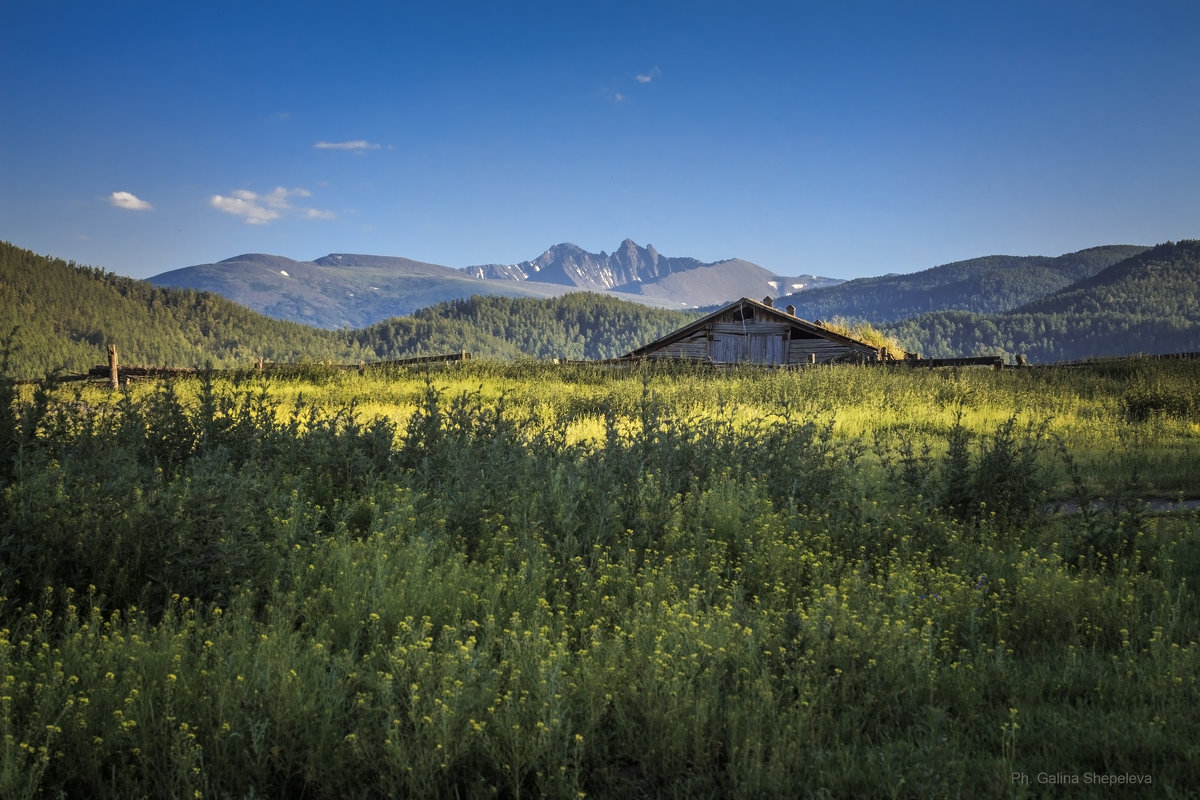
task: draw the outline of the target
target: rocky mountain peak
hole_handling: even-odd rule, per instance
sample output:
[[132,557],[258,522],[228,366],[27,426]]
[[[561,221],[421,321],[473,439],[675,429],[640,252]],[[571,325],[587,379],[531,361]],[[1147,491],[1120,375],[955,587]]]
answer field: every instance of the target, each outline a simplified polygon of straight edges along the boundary
[[[785,285],[794,290],[803,286],[792,279],[776,278],[765,269],[743,262],[704,263],[694,258],[662,256],[650,243],[643,247],[627,237],[611,252],[591,253],[574,244],[565,242],[552,246],[535,259],[510,265],[489,265],[465,268],[466,273],[478,278],[503,279],[564,285],[592,291],[614,290],[644,296],[648,293],[664,295],[663,282],[668,281],[690,299],[687,303],[697,305],[718,302],[744,294],[758,295],[761,289],[776,290]],[[728,276],[736,274],[741,277],[716,277],[716,271]],[[701,266],[712,269],[700,272]]]

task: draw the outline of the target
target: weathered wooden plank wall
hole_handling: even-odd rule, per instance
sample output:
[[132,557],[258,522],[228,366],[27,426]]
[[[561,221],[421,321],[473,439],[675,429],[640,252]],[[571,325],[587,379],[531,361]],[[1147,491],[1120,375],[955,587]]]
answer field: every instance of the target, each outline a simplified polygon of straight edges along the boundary
[[810,355],[815,356],[816,363],[823,363],[844,357],[858,355],[866,359],[873,359],[876,355],[875,351],[869,348],[854,346],[819,338],[794,339],[789,342],[788,363],[793,364],[803,364],[810,363]]

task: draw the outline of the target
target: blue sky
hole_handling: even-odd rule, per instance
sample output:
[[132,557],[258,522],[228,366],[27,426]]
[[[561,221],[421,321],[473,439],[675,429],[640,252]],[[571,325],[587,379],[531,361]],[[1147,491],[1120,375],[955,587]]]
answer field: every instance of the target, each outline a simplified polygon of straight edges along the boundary
[[744,258],[782,274],[816,274],[845,278],[911,271],[990,253],[1055,255],[1101,244],[1141,244],[1200,237],[1200,2],[1082,0],[890,2],[601,2],[566,0],[412,3],[221,2],[65,2],[42,0],[0,6],[0,238],[29,249],[137,277],[257,251],[308,261],[334,251],[393,255],[452,266],[525,261],[559,241],[611,252],[626,236],[674,257]]

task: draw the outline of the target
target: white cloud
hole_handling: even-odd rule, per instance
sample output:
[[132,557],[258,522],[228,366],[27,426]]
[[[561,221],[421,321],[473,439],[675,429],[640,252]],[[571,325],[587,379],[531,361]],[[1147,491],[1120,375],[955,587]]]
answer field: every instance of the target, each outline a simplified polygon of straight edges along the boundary
[[380,149],[381,145],[363,140],[351,140],[353,141],[335,142],[318,141],[314,146],[317,149],[342,150],[352,151],[357,153],[361,153],[368,150]]
[[248,190],[241,189],[233,191],[230,196],[214,195],[210,200],[210,205],[220,211],[242,217],[245,224],[264,225],[293,213],[307,219],[333,219],[336,215],[330,211],[292,205],[289,199],[293,197],[312,197],[311,191],[300,188],[289,189],[282,187],[277,187],[270,192],[262,195]]
[[237,190],[229,197],[214,194],[209,203],[215,208],[224,212],[243,217],[243,221],[247,224],[262,225],[279,218],[281,213],[273,209],[268,208],[258,202],[258,196],[252,192]]
[[273,208],[282,209],[288,209],[292,207],[286,198],[291,197],[311,197],[312,193],[304,188],[287,189],[283,187],[277,187],[270,193],[261,197],[265,204]]
[[137,197],[133,193],[122,191],[113,191],[110,197],[110,203],[114,206],[122,209],[139,211],[144,210],[153,210],[153,206],[149,203]]
[[646,84],[651,82],[662,75],[662,70],[656,66],[648,72],[643,74],[639,74],[635,76],[635,80],[640,83]]

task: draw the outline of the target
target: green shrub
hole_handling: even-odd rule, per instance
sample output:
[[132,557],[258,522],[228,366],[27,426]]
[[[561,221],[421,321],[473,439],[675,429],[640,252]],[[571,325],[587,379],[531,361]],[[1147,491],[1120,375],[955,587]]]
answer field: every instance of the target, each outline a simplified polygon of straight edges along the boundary
[[[1112,418],[1125,378],[1093,373],[897,373],[840,367],[795,373],[662,367],[624,373],[586,367],[473,364],[378,377],[349,376],[320,383],[216,377],[124,390],[115,397],[54,387],[10,388],[8,428],[18,441],[0,499],[0,795],[255,797],[592,796],[1029,796],[1012,773],[1150,774],[1150,787],[1125,787],[1132,796],[1186,795],[1193,782],[1200,652],[1200,533],[1194,513],[1157,517],[1138,504],[1085,505],[1079,514],[1047,514],[1046,501],[1118,486],[1130,492],[1145,485],[1104,463],[1114,424],[1168,467],[1194,455],[1195,440],[1179,420],[1131,427]],[[388,396],[392,413],[367,416]]]

